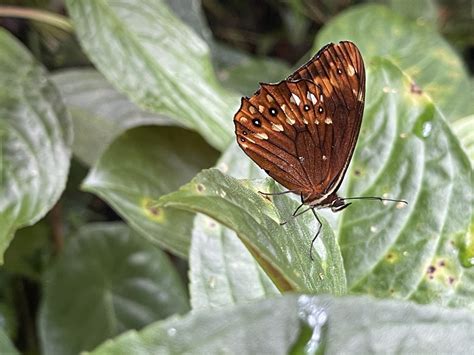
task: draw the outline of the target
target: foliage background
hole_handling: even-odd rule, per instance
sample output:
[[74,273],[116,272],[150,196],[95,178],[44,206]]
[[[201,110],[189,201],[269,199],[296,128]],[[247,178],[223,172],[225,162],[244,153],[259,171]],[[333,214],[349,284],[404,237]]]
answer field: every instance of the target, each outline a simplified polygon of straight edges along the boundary
[[[0,123],[1,150],[0,255],[0,353],[74,354],[86,350],[96,353],[163,352],[245,352],[250,353],[347,352],[356,347],[360,352],[461,352],[473,347],[474,317],[474,245],[473,190],[474,129],[472,4],[468,1],[345,1],[272,0],[257,2],[204,0],[1,1],[0,9]],[[283,227],[278,224],[293,212],[298,202],[287,196],[265,199],[258,190],[281,190],[234,145],[232,118],[242,95],[252,95],[259,82],[278,82],[329,41],[353,40],[363,52],[368,72],[367,99],[363,125],[356,152],[340,195],[374,195],[408,199],[408,207],[359,202],[337,215],[323,211],[323,234],[315,243],[316,261],[308,259],[309,244],[316,227],[311,215],[305,215]]]

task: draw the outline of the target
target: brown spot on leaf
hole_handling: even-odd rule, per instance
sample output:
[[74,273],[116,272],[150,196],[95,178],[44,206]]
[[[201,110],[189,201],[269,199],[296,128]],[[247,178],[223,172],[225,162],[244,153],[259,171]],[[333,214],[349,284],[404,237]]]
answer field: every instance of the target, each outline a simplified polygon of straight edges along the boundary
[[429,274],[433,274],[436,270],[436,268],[432,265],[430,265],[427,270],[428,275]]
[[414,82],[412,82],[410,88],[411,93],[419,95],[421,95],[423,92],[420,86],[419,86]]
[[355,171],[354,169],[354,175],[356,176],[360,176],[361,174],[360,170],[356,169]]
[[205,189],[204,185],[200,184],[196,184],[198,185],[196,187],[198,192],[203,192]]
[[438,263],[438,264],[440,267],[444,267],[446,264],[444,260],[440,260]]
[[453,284],[455,280],[455,278],[451,276],[449,276],[448,278],[448,282],[450,285],[454,285]]

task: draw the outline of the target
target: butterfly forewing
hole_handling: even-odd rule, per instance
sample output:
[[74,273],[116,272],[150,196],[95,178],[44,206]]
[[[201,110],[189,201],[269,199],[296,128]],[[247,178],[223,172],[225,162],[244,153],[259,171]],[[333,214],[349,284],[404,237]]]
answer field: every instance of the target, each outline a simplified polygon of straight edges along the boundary
[[362,120],[365,91],[365,74],[363,60],[356,46],[350,42],[341,42],[337,44],[329,44],[319,51],[314,58],[294,72],[288,79],[276,84],[262,84],[259,90],[249,99],[243,97],[241,107],[234,118],[238,143],[244,151],[249,156],[272,177],[288,189],[302,195],[305,202],[319,201],[337,191],[352,156]]

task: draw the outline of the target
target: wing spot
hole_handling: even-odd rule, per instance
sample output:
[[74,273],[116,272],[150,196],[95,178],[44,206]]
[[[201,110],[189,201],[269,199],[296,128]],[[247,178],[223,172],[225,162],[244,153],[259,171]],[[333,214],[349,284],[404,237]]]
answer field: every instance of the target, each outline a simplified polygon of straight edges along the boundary
[[339,68],[338,67],[337,72],[340,76],[342,73],[343,73],[341,69]]
[[314,106],[317,102],[317,99],[315,95],[309,91],[307,91],[307,99],[311,101]]
[[324,111],[322,107],[320,106],[319,105],[318,111],[319,113],[323,113]]
[[327,159],[328,159],[326,155],[323,155],[322,158],[325,162]]
[[261,139],[264,140],[268,140],[268,135],[265,133],[256,133],[255,135],[256,137]]
[[356,97],[358,94],[357,90],[353,89],[352,90],[353,93]]
[[272,96],[268,94],[266,96],[267,101],[270,102],[274,102],[274,100]]
[[242,133],[244,134],[242,135],[247,135],[247,131],[244,130]]
[[241,142],[245,142],[247,140],[243,137],[241,137],[240,140]]
[[249,106],[249,110],[251,114],[255,114],[257,111],[255,107],[253,106]]
[[284,104],[280,106],[283,112],[286,114],[286,110],[285,112],[286,108],[286,105]]
[[287,117],[286,120],[287,123],[291,125],[294,125],[296,121],[293,119],[289,117]]
[[295,104],[298,106],[300,105],[301,101],[301,100],[296,94],[292,93],[290,97],[290,102],[294,103]]
[[241,116],[239,120],[241,123],[246,123],[248,121],[247,117],[243,116]]
[[305,119],[303,119],[304,124],[307,125],[308,125],[308,121]]
[[255,118],[252,120],[252,124],[257,127],[261,127],[261,121],[259,119]]
[[306,111],[306,112],[310,110],[310,109],[309,105],[305,104],[304,107],[304,111]]
[[330,124],[334,123],[333,122],[331,118],[326,118],[324,122],[329,125]]
[[319,125],[320,124],[319,120],[316,119],[315,122],[316,125]]
[[303,163],[305,159],[305,158],[301,156],[299,157],[298,158],[301,163]]
[[273,107],[269,109],[269,111],[272,116],[276,116],[278,111],[274,108]]
[[352,77],[355,73],[355,70],[353,66],[352,65],[348,65],[347,70],[348,75]]
[[279,132],[284,131],[284,129],[282,125],[280,124],[272,124],[272,130]]
[[265,108],[264,106],[260,105],[259,106],[259,112],[262,113],[264,112]]

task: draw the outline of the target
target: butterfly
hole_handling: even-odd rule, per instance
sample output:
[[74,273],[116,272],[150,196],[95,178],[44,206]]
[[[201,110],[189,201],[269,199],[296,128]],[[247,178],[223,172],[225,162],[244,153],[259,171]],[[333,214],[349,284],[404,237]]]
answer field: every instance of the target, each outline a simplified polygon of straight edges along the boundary
[[[340,198],[337,194],[350,162],[356,145],[362,121],[365,98],[365,70],[363,58],[356,45],[349,41],[342,41],[336,44],[330,43],[323,47],[315,56],[286,79],[274,84],[260,83],[260,87],[252,97],[242,97],[240,107],[234,117],[235,131],[238,144],[249,157],[272,178],[289,190],[282,193],[297,193],[301,198],[301,204],[291,216],[295,217],[311,209],[319,224],[319,228],[312,242],[311,247],[319,234],[322,225],[314,209],[329,208],[334,212],[339,212],[351,204],[348,200],[355,199],[373,199],[406,203],[406,201],[371,197]],[[305,210],[298,212],[302,206],[309,206]]]

